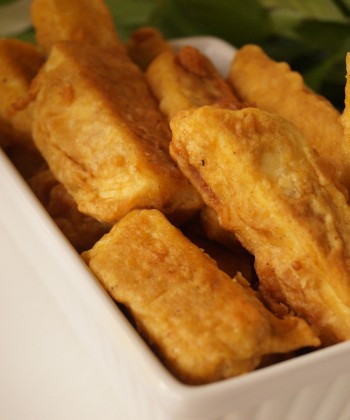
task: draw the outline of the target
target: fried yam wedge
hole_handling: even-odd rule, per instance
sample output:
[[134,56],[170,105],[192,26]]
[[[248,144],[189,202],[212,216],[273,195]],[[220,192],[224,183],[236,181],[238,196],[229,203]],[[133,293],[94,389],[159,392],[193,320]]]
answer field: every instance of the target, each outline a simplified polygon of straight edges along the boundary
[[307,320],[325,345],[350,339],[350,211],[343,195],[320,168],[317,155],[304,138],[291,123],[278,116],[259,109],[250,108],[234,111],[208,106],[179,113],[171,122],[173,137],[170,150],[172,155],[184,173],[198,189],[207,205],[216,211],[220,224],[226,229],[234,232],[245,248],[254,255],[256,271],[260,282],[260,290],[275,312],[280,315],[290,310]]
[[67,40],[91,44],[101,48],[109,48],[122,51],[124,47],[118,36],[111,13],[103,0],[33,0],[31,6],[31,14],[37,42],[47,56],[52,46],[57,42]]
[[6,146],[12,144],[17,144],[26,146],[32,148],[33,144],[31,136],[31,107],[25,107],[23,110],[21,104],[22,97],[26,95],[32,80],[44,62],[44,57],[34,45],[19,40],[8,38],[4,38],[0,40],[0,146]]
[[110,226],[101,223],[94,219],[79,212],[76,204],[74,200],[68,193],[62,184],[56,180],[50,170],[46,169],[40,171],[29,179],[28,182],[33,191],[59,228],[78,253],[80,253],[91,248],[102,236],[110,230]]
[[114,223],[134,208],[157,208],[176,220],[187,219],[202,206],[201,198],[180,171],[169,155],[170,130],[167,122],[160,112],[149,90],[143,72],[123,53],[95,48],[91,45],[69,42],[56,43],[47,61],[32,87],[35,100],[33,126],[33,138],[57,180],[62,183],[78,204],[79,211],[105,223]]
[[242,107],[242,104],[237,98],[230,87],[216,69],[209,59],[196,48],[189,46],[185,46],[177,52],[166,51],[158,55],[149,66],[146,72],[147,79],[151,87],[152,91],[158,100],[161,111],[167,116],[169,120],[179,111],[195,107],[217,103],[222,104],[235,109]]
[[161,53],[165,51],[172,51],[171,45],[163,37],[162,33],[156,27],[141,27],[133,32],[130,37],[125,46],[128,54],[135,63],[144,71],[148,68],[149,64]]
[[319,154],[332,172],[335,180],[344,184],[349,188],[349,166],[344,156],[344,134],[342,125],[340,121],[340,114],[329,101],[315,93],[306,86],[302,77],[299,73],[292,71],[289,65],[284,62],[277,62],[270,58],[261,48],[255,45],[246,45],[238,50],[232,62],[227,81],[233,86],[235,92],[241,100],[273,113],[277,113],[294,124],[310,144]]
[[81,255],[108,293],[128,311],[140,332],[172,372],[182,381],[192,384],[201,384],[244,373],[255,368],[264,354],[284,352],[303,346],[317,346],[319,341],[305,322],[295,317],[279,319],[267,310],[248,287],[240,284],[239,278],[232,279],[217,268],[215,262],[194,245],[157,210],[135,210],[126,216],[90,250]]

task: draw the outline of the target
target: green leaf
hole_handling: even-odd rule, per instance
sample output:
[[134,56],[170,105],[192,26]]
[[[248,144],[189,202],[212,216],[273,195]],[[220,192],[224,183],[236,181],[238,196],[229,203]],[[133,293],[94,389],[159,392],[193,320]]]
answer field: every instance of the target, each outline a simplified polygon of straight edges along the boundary
[[12,0],[0,0],[0,6],[1,6],[8,3],[12,3],[14,1]]
[[321,62],[317,65],[308,69],[304,73],[304,77],[306,81],[310,87],[317,91],[321,90],[323,84],[328,81],[332,81],[332,83],[343,80],[342,81],[345,88],[346,62],[345,63],[347,53],[350,49],[350,34],[347,38],[343,39],[343,41],[333,53],[326,59]]
[[248,42],[256,42],[260,39],[266,38],[271,32],[271,26],[267,11],[255,0],[221,0],[213,2],[212,0],[163,0],[159,5],[155,14],[152,22],[157,26],[165,33],[167,37],[172,37],[196,35],[211,35],[220,37],[238,46]]
[[348,36],[350,32],[350,25],[340,24],[330,22],[308,21],[302,21],[296,28],[295,38],[302,42],[310,47],[329,53],[331,53],[335,50],[337,50],[339,46],[345,44],[350,50],[350,44],[348,40]]
[[134,30],[140,27],[150,25],[151,17],[154,13],[158,5],[156,0],[106,0],[106,3],[110,10],[115,22],[119,36],[122,40],[126,40]]
[[338,7],[343,10],[343,12],[347,15],[349,15],[350,13],[350,0],[335,0],[335,3],[337,3]]
[[23,41],[33,43],[35,44],[36,40],[35,39],[35,33],[33,28],[32,28],[27,31],[17,36],[17,38],[22,40]]
[[276,11],[290,13],[301,19],[314,19],[324,21],[344,22],[347,20],[341,8],[334,1],[330,0],[258,0],[265,7],[269,8],[272,12]]

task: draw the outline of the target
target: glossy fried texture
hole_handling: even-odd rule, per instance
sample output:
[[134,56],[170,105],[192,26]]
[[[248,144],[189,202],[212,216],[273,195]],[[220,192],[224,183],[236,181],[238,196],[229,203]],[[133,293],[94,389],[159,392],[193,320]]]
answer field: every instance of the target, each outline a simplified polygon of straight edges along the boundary
[[155,210],[132,211],[117,224],[91,250],[84,253],[83,257],[100,282],[117,302],[121,303],[131,315],[141,333],[172,372],[182,381],[192,384],[201,384],[244,373],[255,368],[264,354],[284,352],[306,345],[319,345],[318,340],[304,321],[294,317],[278,319],[267,310],[248,287],[240,285],[241,278],[232,279],[217,268],[216,263],[194,245],[169,223],[163,214]]
[[167,122],[161,114],[154,99],[150,93],[144,76],[125,54],[95,48],[87,44],[63,42],[56,44],[33,86],[33,90],[36,95],[33,125],[33,136],[37,146],[47,161],[56,179],[62,183],[78,204],[79,211],[105,223],[114,223],[133,208],[157,208],[176,220],[184,220],[191,216],[202,204],[198,194],[181,173],[169,154],[170,131]]
[[91,248],[102,236],[110,230],[110,226],[101,223],[94,219],[79,212],[74,200],[68,193],[62,184],[56,180],[50,170],[46,169],[39,172],[29,179],[29,185],[37,196],[56,224],[67,238],[74,248],[80,253]]
[[151,27],[142,27],[132,32],[130,39],[126,43],[126,49],[128,54],[135,63],[144,71],[145,71],[154,58],[164,51],[171,51],[172,49],[171,45],[164,39],[162,33],[157,28]]
[[148,81],[154,94],[158,100],[161,111],[170,119],[179,111],[189,108],[212,104],[223,104],[234,109],[241,108],[243,105],[237,98],[230,87],[216,69],[209,59],[195,48],[190,46],[187,46],[180,49],[177,53],[170,51],[163,52],[154,59],[148,68],[146,73]]
[[340,120],[340,114],[329,101],[310,90],[305,84],[301,75],[291,69],[287,63],[273,61],[260,47],[253,45],[246,45],[237,51],[230,68],[228,79],[240,99],[267,111],[278,114],[293,123],[306,139],[311,147],[315,148],[324,161],[330,166],[329,170],[334,172],[334,179],[349,186],[349,166],[343,154],[344,133]]
[[22,109],[21,104],[22,97],[26,95],[32,80],[44,62],[44,58],[34,45],[14,39],[4,38],[0,40],[0,146],[6,146],[10,144],[18,144],[27,146],[33,148],[33,143],[31,137],[31,107]]
[[119,39],[111,13],[103,0],[33,0],[31,6],[31,14],[37,42],[48,56],[52,45],[59,41],[70,40],[94,45],[100,48],[110,48],[114,50],[124,50],[124,46]]
[[[341,117],[341,122],[343,126],[344,130],[344,147],[343,147],[347,162],[350,164],[350,53],[347,53],[346,58],[346,75],[345,98],[345,107]],[[347,183],[350,185],[350,178]]]
[[350,338],[350,212],[344,196],[324,174],[319,165],[317,156],[294,126],[280,117],[258,109],[250,108],[234,111],[208,107],[196,110],[180,112],[172,121],[173,140],[171,144],[171,153],[185,174],[197,188],[207,205],[215,210],[222,226],[235,233],[245,248],[255,256],[255,266],[260,282],[261,293],[274,310],[281,315],[291,310],[306,319],[326,345]]

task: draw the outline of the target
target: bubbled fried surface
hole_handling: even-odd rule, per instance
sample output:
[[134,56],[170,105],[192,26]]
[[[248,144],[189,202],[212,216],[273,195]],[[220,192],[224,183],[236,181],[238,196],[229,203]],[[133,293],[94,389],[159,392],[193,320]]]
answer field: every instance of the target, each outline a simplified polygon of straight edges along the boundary
[[178,111],[194,107],[217,103],[226,105],[233,108],[238,108],[243,107],[241,103],[233,93],[231,88],[222,77],[208,58],[193,47],[187,46],[182,48],[178,52],[166,51],[156,57],[149,66],[146,73],[148,81],[154,94],[158,100],[160,108],[167,117],[170,120]]
[[251,371],[259,364],[263,354],[282,353],[307,345],[319,345],[318,341],[305,322],[295,317],[278,319],[264,307],[249,287],[241,285],[242,279],[233,279],[218,269],[213,260],[187,239],[157,210],[135,210],[126,216],[90,250],[84,253],[83,257],[93,272],[112,297],[129,311],[141,333],[171,371],[184,382],[194,384],[206,383]]
[[103,0],[33,0],[31,4],[31,15],[37,42],[45,54],[48,55],[53,45],[59,41],[70,41],[81,42],[85,44],[90,44],[103,49],[105,48],[119,51],[123,51],[124,47],[118,36],[111,13]]
[[[344,129],[344,146],[343,148],[345,156],[347,162],[350,162],[350,53],[347,53],[345,63],[346,61],[346,74],[345,97],[345,107],[341,116],[341,122]],[[349,183],[350,185],[350,180]]]
[[17,145],[25,146],[29,148],[33,148],[33,144],[31,134],[32,106],[21,106],[22,98],[26,96],[32,80],[44,62],[44,57],[34,45],[19,40],[8,38],[0,39],[0,146]]
[[344,196],[324,174],[318,163],[318,158],[302,135],[288,122],[280,117],[258,109],[250,108],[234,111],[208,107],[198,109],[179,113],[171,122],[173,137],[170,151],[183,171],[200,192],[206,204],[215,210],[223,227],[234,232],[241,242],[255,256],[255,266],[260,282],[260,287],[265,298],[280,315],[291,310],[305,318],[326,344],[350,339],[350,248],[350,212]]
[[264,110],[278,114],[293,123],[306,139],[311,147],[317,151],[328,167],[329,171],[333,173],[334,180],[343,184],[348,188],[350,184],[349,167],[344,153],[344,134],[340,119],[340,112],[328,101],[308,88],[300,74],[292,70],[286,62],[277,62],[272,59],[259,47],[255,45],[246,45],[238,50],[232,62],[228,78],[229,82],[240,99]]
[[81,212],[107,223],[114,223],[133,208],[157,208],[177,219],[186,219],[202,205],[200,198],[169,156],[170,131],[167,123],[160,113],[141,72],[124,53],[97,49],[90,45],[70,42],[62,42],[55,45],[44,67],[38,76],[33,87],[36,96],[33,126],[33,135],[36,145],[44,156],[56,178],[61,182],[76,201]]

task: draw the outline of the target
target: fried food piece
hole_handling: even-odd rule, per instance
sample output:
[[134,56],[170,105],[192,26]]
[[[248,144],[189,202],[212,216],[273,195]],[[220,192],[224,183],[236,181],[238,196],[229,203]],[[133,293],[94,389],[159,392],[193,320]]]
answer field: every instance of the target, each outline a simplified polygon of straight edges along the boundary
[[29,184],[31,188],[55,222],[72,245],[79,253],[89,249],[106,233],[110,230],[110,226],[101,223],[94,219],[79,212],[75,202],[65,189],[63,185],[56,180],[50,170],[46,169],[38,173],[29,179]]
[[275,312],[281,315],[291,310],[308,321],[324,345],[350,339],[350,211],[344,196],[324,174],[318,163],[318,156],[292,124],[278,116],[258,109],[248,108],[236,111],[207,107],[180,113],[170,122],[174,137],[169,150],[183,172],[197,188],[207,205],[215,210],[222,226],[226,229],[234,232],[244,247],[255,256],[255,268],[260,281],[260,290]]
[[48,55],[52,46],[59,41],[68,40],[91,44],[97,47],[123,51],[124,47],[118,36],[111,13],[103,0],[33,0],[31,6],[31,14],[37,42],[41,47],[44,52]]
[[[347,162],[350,162],[350,53],[347,53],[346,58],[346,73],[347,73],[346,77],[345,96],[345,107],[343,112],[341,116],[341,122],[343,126],[344,130],[344,147],[343,147]],[[348,185],[350,185],[350,178],[348,181]]]
[[31,44],[14,39],[6,38],[0,40],[0,146],[6,146],[12,144],[21,144],[29,147],[33,147],[33,143],[31,137],[31,106],[22,110],[20,104],[22,96],[26,95],[32,80],[44,62],[44,58],[37,48]]
[[168,151],[171,135],[168,123],[161,114],[154,99],[150,93],[143,72],[124,54],[109,50],[102,50],[86,44],[62,42],[55,44],[45,65],[33,84],[33,90],[36,94],[33,125],[33,136],[37,146],[47,161],[54,175],[74,198],[80,211],[102,222],[113,224],[133,208],[157,208],[179,222],[188,218],[202,206],[201,198],[180,171],[170,156]]
[[161,33],[157,28],[151,27],[141,27],[132,33],[130,38],[126,44],[126,49],[128,54],[135,63],[144,71],[148,68],[149,64],[161,53],[165,51],[172,51],[172,47],[163,37]]
[[125,307],[135,321],[137,328],[172,372],[182,381],[192,384],[201,384],[244,373],[255,368],[265,353],[283,353],[302,346],[317,346],[319,342],[305,322],[295,317],[279,319],[269,312],[257,298],[252,290],[240,284],[239,279],[232,279],[217,268],[216,263],[194,245],[157,210],[136,210],[126,216],[90,250],[82,254],[84,259],[97,278],[114,299]]
[[178,53],[168,51],[164,52],[156,57],[149,66],[146,73],[147,79],[155,96],[159,102],[160,109],[170,120],[178,111],[200,106],[218,103],[234,109],[241,108],[243,105],[236,97],[230,87],[222,77],[208,58],[193,47],[187,46],[180,49]]
[[234,58],[229,72],[228,81],[240,99],[272,113],[277,113],[294,124],[310,144],[319,154],[329,167],[328,170],[334,172],[333,179],[349,188],[349,168],[343,154],[344,133],[340,120],[340,114],[329,101],[310,90],[305,84],[301,75],[291,70],[289,65],[284,62],[276,62],[266,55],[260,47],[253,45],[247,45],[238,50]]

